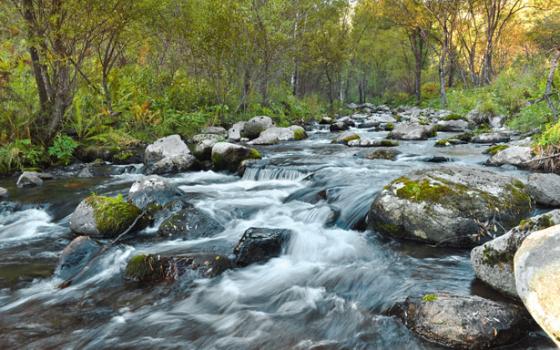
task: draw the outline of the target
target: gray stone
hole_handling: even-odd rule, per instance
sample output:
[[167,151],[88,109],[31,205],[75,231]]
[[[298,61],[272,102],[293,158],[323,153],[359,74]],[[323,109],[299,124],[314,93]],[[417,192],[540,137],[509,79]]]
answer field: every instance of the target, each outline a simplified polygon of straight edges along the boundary
[[90,178],[94,177],[94,175],[91,170],[90,166],[86,166],[82,169],[81,169],[77,175],[78,178]]
[[185,208],[167,219],[160,225],[158,232],[159,235],[172,238],[195,239],[213,236],[223,231],[224,227],[219,223],[208,213],[195,207],[191,204],[187,204]]
[[506,165],[510,165],[515,166],[521,168],[527,168],[529,163],[533,157],[531,147],[511,146],[507,148],[498,152],[494,155],[488,160],[488,164],[498,166]]
[[533,318],[560,348],[560,293],[560,226],[557,225],[541,231],[536,232],[527,237],[515,255],[514,262],[514,269],[517,293]]
[[350,127],[349,125],[341,121],[336,121],[330,125],[329,130],[332,132],[344,131],[349,129]]
[[250,159],[260,159],[261,157],[260,153],[255,149],[242,146],[230,143],[220,142],[214,145],[212,149],[212,154],[211,156],[214,169],[219,171],[223,170],[231,172],[237,172],[239,169],[243,161]]
[[474,248],[471,253],[471,262],[476,275],[478,278],[498,291],[510,297],[517,297],[513,267],[515,254],[527,236],[534,232],[547,228],[554,225],[560,224],[560,210],[555,210],[548,213],[544,214],[525,220],[518,226],[514,228],[502,236],[496,238],[480,246]]
[[291,230],[281,229],[257,228],[250,228],[245,232],[234,250],[236,257],[235,261],[237,265],[243,267],[254,263],[265,262],[271,258],[279,256],[287,244],[292,234]]
[[431,137],[435,137],[436,133],[434,126],[427,126],[415,124],[397,124],[394,128],[389,134],[389,138],[401,140],[426,140]]
[[492,118],[492,114],[490,113],[481,112],[477,109],[474,109],[469,112],[466,116],[467,121],[473,126],[479,126],[484,124],[488,124],[490,122],[490,118]]
[[43,186],[43,180],[40,175],[40,173],[34,172],[23,172],[18,179],[16,184],[18,188]]
[[214,134],[200,134],[194,136],[192,140],[195,144],[193,150],[193,155],[199,160],[203,161],[210,160],[211,156],[211,152],[213,147],[216,143],[221,142],[225,140],[223,136]]
[[392,160],[396,160],[398,156],[401,152],[393,148],[380,148],[368,154],[365,158],[368,159],[373,160],[377,159]]
[[560,176],[555,174],[544,174],[536,173],[530,175],[528,179],[528,188],[529,192],[538,204],[551,207],[560,207]]
[[516,305],[488,300],[477,296],[463,296],[444,294],[429,294],[422,297],[407,298],[404,302],[396,304],[387,313],[401,319],[405,326],[424,339],[452,348],[465,349],[479,349],[495,347],[514,343],[527,335],[530,322],[524,310]]
[[101,249],[101,245],[89,237],[85,236],[81,236],[74,239],[62,252],[55,272],[55,276],[64,280],[67,280],[77,275],[86,265]]
[[485,133],[474,136],[471,141],[472,143],[487,144],[502,143],[509,142],[510,140],[510,135],[505,133],[494,132],[492,133]]
[[247,138],[251,140],[259,137],[260,133],[269,128],[274,126],[274,123],[270,117],[266,116],[258,116],[252,118],[246,122],[241,132],[241,136]]
[[503,233],[518,224],[520,220],[528,215],[532,208],[531,199],[523,183],[513,178],[489,171],[454,166],[416,171],[393,181],[378,193],[370,209],[368,222],[370,227],[390,236],[433,243],[446,246],[465,247],[472,247]]
[[458,120],[446,120],[438,121],[437,123],[437,127],[438,131],[453,132],[463,132],[468,130],[469,129],[469,125],[467,121],[460,119]]
[[199,167],[197,160],[190,152],[186,144],[181,139],[179,135],[172,135],[158,140],[146,148],[144,158],[145,170],[146,174],[164,174],[180,172],[192,170],[197,170]]
[[9,194],[7,189],[0,187],[0,199],[3,199],[8,198]]
[[249,144],[254,145],[272,145],[284,141],[300,140],[307,137],[305,130],[301,127],[296,125],[285,128],[277,127],[273,127],[269,128],[262,132],[259,137],[247,143]]
[[224,138],[227,136],[228,132],[226,129],[220,126],[212,126],[204,128],[201,132],[201,134],[209,134],[218,135]]
[[129,191],[128,200],[139,208],[142,209],[146,208],[149,204],[156,204],[162,206],[177,198],[180,193],[179,189],[167,179],[156,175],[150,175],[152,176],[147,176],[133,183]]
[[228,140],[235,141],[240,141],[242,137],[241,135],[241,131],[242,131],[244,127],[246,122],[242,121],[234,124],[233,125],[228,131]]
[[194,145],[207,140],[211,140],[217,142],[224,141],[225,139],[226,138],[222,135],[216,134],[198,134],[192,137],[192,142]]
[[353,132],[349,131],[343,133],[332,140],[332,143],[343,144],[347,144],[352,141],[360,140],[360,136]]

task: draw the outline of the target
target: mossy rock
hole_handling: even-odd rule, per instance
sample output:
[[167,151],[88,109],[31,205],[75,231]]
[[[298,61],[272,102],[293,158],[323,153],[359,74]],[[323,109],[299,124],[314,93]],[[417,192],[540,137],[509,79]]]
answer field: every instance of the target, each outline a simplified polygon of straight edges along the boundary
[[[73,232],[80,235],[102,238],[114,238],[130,227],[141,213],[140,209],[134,205],[125,201],[121,195],[114,197],[109,197],[93,195],[83,200],[73,213],[70,219],[70,227]],[[147,224],[146,220],[141,220],[134,229],[139,229]]]
[[298,128],[293,130],[294,137],[295,138],[293,139],[297,141],[302,140],[307,138],[307,135],[303,129]]
[[465,117],[455,113],[449,115],[444,118],[443,119],[443,120],[448,121],[465,120],[467,119]]
[[484,153],[487,154],[492,155],[492,156],[504,150],[509,148],[509,145],[503,144],[497,144],[499,145],[494,145],[489,147]]
[[230,143],[220,142],[213,145],[211,157],[214,169],[220,171],[237,172],[244,160],[261,159],[262,157],[261,153],[256,148],[250,148]]
[[532,201],[525,187],[520,181],[488,171],[455,167],[444,167],[431,170],[421,170],[394,180],[379,193],[371,207],[369,217],[370,227],[390,236],[428,242],[446,246],[463,247],[471,247],[488,240],[493,236],[500,235],[515,226],[532,211]]

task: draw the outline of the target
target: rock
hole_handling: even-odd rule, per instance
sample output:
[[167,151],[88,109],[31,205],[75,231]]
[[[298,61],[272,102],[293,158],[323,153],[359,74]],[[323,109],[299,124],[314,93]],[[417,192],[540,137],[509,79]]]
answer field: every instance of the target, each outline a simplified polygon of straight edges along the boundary
[[347,144],[352,141],[361,139],[359,138],[361,137],[357,134],[352,132],[346,132],[338,136],[333,140],[332,139],[332,143],[343,144]]
[[380,148],[368,154],[365,158],[370,160],[381,159],[390,160],[394,161],[401,152],[395,149],[391,148]]
[[335,132],[344,131],[348,130],[350,127],[349,125],[341,121],[337,121],[337,122],[331,124],[329,129],[330,129],[331,132]]
[[151,175],[144,178],[133,183],[129,191],[128,200],[142,210],[151,204],[154,204],[162,206],[175,199],[180,193],[179,189],[167,179],[156,175]]
[[560,176],[555,174],[544,174],[537,173],[529,175],[528,181],[528,191],[537,203],[544,206],[555,207],[560,207]]
[[274,123],[270,117],[264,116],[258,116],[253,118],[246,122],[241,132],[241,137],[247,138],[251,140],[259,137],[260,133],[269,128],[273,127]]
[[347,108],[353,110],[354,110],[358,109],[358,105],[354,103],[349,103],[348,105],[347,103]]
[[368,139],[357,139],[350,141],[346,144],[351,147],[396,147],[400,146],[398,141],[383,139],[374,139],[376,140]]
[[81,169],[77,175],[78,178],[90,178],[94,177],[94,175],[92,171],[90,166],[86,166],[82,169]]
[[560,226],[557,225],[531,234],[525,240],[514,256],[514,270],[517,293],[533,318],[560,348],[560,305],[559,301],[560,295],[560,254]]
[[443,294],[428,294],[420,298],[407,298],[404,302],[396,304],[389,310],[387,314],[400,318],[405,326],[424,339],[452,348],[465,349],[481,349],[511,344],[526,336],[530,321],[523,309],[515,305],[492,301],[476,296],[462,296]]
[[72,241],[63,251],[59,259],[59,262],[55,271],[55,276],[64,280],[67,280],[73,277],[81,271],[86,265],[101,249],[101,245],[89,237],[85,236],[79,236]]
[[214,134],[200,134],[193,137],[192,141],[195,143],[193,151],[194,156],[201,161],[211,160],[211,152],[213,147],[216,143],[224,141],[225,139],[223,136]]
[[173,257],[164,257],[157,255],[147,255],[141,254],[135,256],[130,259],[127,265],[124,276],[126,280],[143,283],[156,283],[166,281],[174,281],[187,273],[194,274],[190,276],[193,279],[214,277],[222,273],[226,270],[232,268],[232,263],[227,257],[213,254],[197,254]]
[[256,228],[250,228],[245,232],[234,250],[236,257],[235,261],[236,265],[243,267],[254,263],[265,262],[271,258],[279,256],[288,242],[292,233],[290,230],[282,229]]
[[249,159],[260,159],[261,155],[256,149],[230,143],[220,142],[213,145],[211,158],[215,170],[223,170],[231,172],[237,172],[242,162]]
[[219,135],[219,136],[224,138],[228,135],[228,131],[224,128],[220,126],[211,126],[204,128],[201,132],[201,134],[206,134]]
[[438,131],[451,132],[462,132],[467,131],[469,127],[469,123],[467,121],[460,119],[456,119],[458,120],[444,120],[440,121],[436,124],[437,126]]
[[532,159],[532,152],[531,147],[511,146],[499,151],[488,160],[488,164],[497,166],[508,165],[512,165],[521,168],[528,168],[529,163]]
[[324,125],[328,125],[332,124],[333,120],[333,118],[325,116],[323,116],[319,122],[319,124]]
[[480,126],[489,123],[491,118],[492,118],[492,114],[490,113],[485,112],[481,112],[477,109],[474,109],[469,112],[466,116],[467,121],[473,126]]
[[244,127],[246,122],[242,121],[234,124],[233,125],[228,131],[228,140],[235,141],[240,141],[241,139],[241,131],[242,131]]
[[305,131],[302,127],[296,125],[287,128],[273,127],[269,128],[262,132],[259,137],[247,143],[249,144],[254,145],[271,145],[276,144],[282,141],[287,141],[300,140],[304,139],[308,136]]
[[532,233],[555,225],[560,224],[560,210],[554,210],[554,211],[525,220],[519,225],[503,235],[473,249],[471,253],[471,260],[476,276],[484,282],[500,292],[511,297],[517,297],[513,267],[513,259],[516,252],[526,237]]
[[429,163],[444,163],[453,161],[454,160],[444,156],[430,156],[432,157],[423,158],[422,161]]
[[147,174],[162,174],[173,173],[198,169],[199,165],[194,156],[190,154],[190,151],[185,143],[181,139],[179,135],[172,135],[158,140],[146,148],[144,158],[144,162]]
[[502,128],[504,124],[504,121],[506,118],[507,117],[500,115],[496,116],[493,116],[489,118],[489,124],[492,129],[498,129]]
[[43,186],[43,180],[53,179],[52,174],[27,171],[22,173],[18,179],[16,184],[18,188]]
[[532,204],[525,185],[518,180],[485,170],[457,167],[442,167],[433,169],[420,170],[392,181],[376,197],[369,211],[369,225],[380,232],[395,237],[434,243],[439,245],[459,247],[471,247],[477,245],[493,236],[502,234],[519,223],[519,221],[530,213]]
[[158,234],[165,237],[189,239],[196,239],[204,237],[211,237],[223,231],[224,227],[214,219],[211,215],[204,211],[195,207],[191,204],[187,204],[184,209],[173,215],[164,221],[159,227]]
[[0,187],[0,199],[3,199],[8,198],[9,194],[7,189]]
[[412,124],[398,124],[390,133],[388,138],[402,140],[427,140],[428,138],[436,136],[436,132],[433,126],[428,126]]
[[[75,234],[88,236],[96,238],[114,238],[127,229],[141,213],[140,209],[134,205],[125,201],[120,197],[115,198],[92,195],[81,202],[72,214],[70,218],[70,228]],[[137,229],[141,228],[142,223],[138,224]]]
[[508,134],[496,132],[492,132],[494,133],[485,133],[474,136],[471,141],[472,142],[474,143],[485,144],[504,143],[510,141],[510,137]]
[[462,144],[466,144],[468,142],[455,138],[450,138],[446,139],[441,139],[437,141],[436,142],[434,145],[436,147],[446,147],[458,145]]

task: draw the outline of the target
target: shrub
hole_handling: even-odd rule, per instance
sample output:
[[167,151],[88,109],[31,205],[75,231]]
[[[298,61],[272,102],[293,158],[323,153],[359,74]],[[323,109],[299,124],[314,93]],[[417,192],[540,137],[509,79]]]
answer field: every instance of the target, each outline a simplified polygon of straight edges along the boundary
[[64,165],[68,165],[73,157],[74,150],[78,147],[78,143],[68,136],[58,134],[55,139],[52,146],[48,148],[48,154],[56,158],[60,162]]

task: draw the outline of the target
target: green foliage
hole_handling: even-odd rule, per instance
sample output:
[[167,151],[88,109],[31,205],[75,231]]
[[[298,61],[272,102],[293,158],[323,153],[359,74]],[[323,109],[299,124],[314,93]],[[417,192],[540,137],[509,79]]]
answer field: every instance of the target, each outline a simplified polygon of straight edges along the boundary
[[542,147],[552,146],[557,147],[560,143],[560,122],[556,122],[558,123],[551,124],[547,126],[543,133],[539,136],[537,140],[537,144]]
[[23,170],[26,168],[36,168],[43,164],[45,154],[44,147],[32,144],[31,140],[27,139],[21,139],[0,147],[0,174],[7,174],[19,170]]
[[78,146],[78,143],[68,136],[58,134],[55,139],[52,146],[48,148],[48,154],[54,157],[64,165],[68,165],[72,159],[74,151]]
[[427,302],[433,302],[438,300],[438,296],[435,294],[427,294],[422,297],[422,301]]

